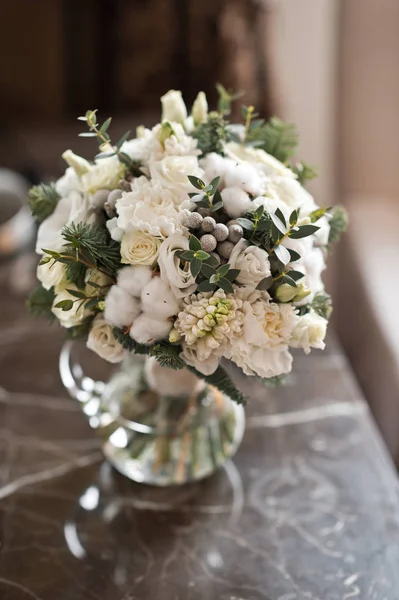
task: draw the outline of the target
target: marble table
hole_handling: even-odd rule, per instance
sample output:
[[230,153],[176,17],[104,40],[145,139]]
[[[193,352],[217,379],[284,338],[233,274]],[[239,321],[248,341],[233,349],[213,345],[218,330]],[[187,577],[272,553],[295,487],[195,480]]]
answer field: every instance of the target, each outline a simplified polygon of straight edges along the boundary
[[11,265],[0,267],[0,600],[397,600],[399,596],[399,500],[396,473],[338,343],[331,338],[325,353],[315,352],[309,357],[298,355],[294,371],[285,387],[267,390],[258,383],[240,382],[252,399],[248,407],[246,436],[236,458],[209,480],[180,489],[162,490],[133,484],[114,472],[103,460],[99,444],[75,402],[67,397],[59,381],[57,363],[63,336],[58,329],[30,319],[24,309],[24,284],[30,264],[21,260],[12,265],[14,285],[10,281]]

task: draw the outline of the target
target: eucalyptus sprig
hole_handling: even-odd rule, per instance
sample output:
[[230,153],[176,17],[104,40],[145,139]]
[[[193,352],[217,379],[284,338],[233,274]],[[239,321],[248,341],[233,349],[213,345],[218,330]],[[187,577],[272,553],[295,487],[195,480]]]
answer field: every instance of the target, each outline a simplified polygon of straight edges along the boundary
[[195,204],[199,207],[209,208],[213,212],[220,210],[223,206],[222,198],[218,188],[220,176],[215,177],[208,185],[202,180],[196,176],[188,176],[188,178],[191,183],[200,193],[190,193],[189,196]]
[[221,84],[217,82],[216,87],[219,96],[218,105],[218,111],[221,116],[228,116],[231,112],[231,106],[233,102],[243,96],[244,92],[241,91],[237,92],[233,92],[232,90],[228,90]]

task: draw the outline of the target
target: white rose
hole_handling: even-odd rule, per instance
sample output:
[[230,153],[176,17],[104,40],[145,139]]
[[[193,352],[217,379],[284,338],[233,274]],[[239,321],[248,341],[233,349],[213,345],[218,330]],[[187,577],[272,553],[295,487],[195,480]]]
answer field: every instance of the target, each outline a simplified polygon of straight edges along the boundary
[[148,234],[137,230],[124,234],[121,243],[121,262],[125,264],[152,266],[157,261],[159,250],[160,240]]
[[327,329],[327,320],[313,311],[312,311],[298,318],[297,323],[292,333],[290,344],[293,347],[298,348],[302,348],[307,355],[310,352],[312,348],[324,349],[325,345],[324,341]]
[[229,262],[232,268],[241,270],[236,281],[240,284],[256,287],[261,280],[271,275],[270,264],[267,252],[259,247],[251,245],[245,240],[240,240],[235,246],[230,257]]
[[144,344],[150,344],[154,342],[168,337],[168,335],[173,325],[171,321],[165,319],[161,320],[156,319],[151,315],[142,313],[134,322],[130,330],[130,336],[139,343]]
[[90,170],[81,176],[81,180],[84,191],[92,195],[99,189],[107,189],[112,190],[118,188],[120,180],[124,177],[126,170],[126,166],[121,162],[119,160],[117,156],[114,156],[106,158],[98,159],[95,164],[90,166]]
[[239,163],[246,162],[253,164],[266,175],[269,177],[275,177],[279,176],[295,178],[295,174],[281,162],[263,150],[250,147],[234,142],[230,142],[224,145],[224,149],[225,155],[230,158]]
[[195,188],[189,181],[188,176],[191,175],[203,178],[203,171],[199,166],[197,156],[165,156],[162,160],[149,162],[150,175],[152,180],[158,182],[164,187],[173,190],[174,193],[178,194],[182,197],[186,197],[189,192],[195,192]]
[[43,287],[48,290],[63,283],[65,279],[65,266],[61,263],[52,259],[44,264],[39,264],[37,270],[37,279],[41,282]]
[[161,97],[162,109],[162,121],[175,121],[179,123],[183,124],[187,116],[187,109],[185,104],[183,100],[181,91],[171,90]]
[[118,286],[127,292],[132,296],[140,298],[142,289],[151,281],[152,275],[152,268],[145,266],[135,266],[133,267],[125,267],[118,272],[117,280]]
[[107,322],[116,327],[130,326],[139,315],[141,313],[140,304],[137,298],[132,297],[128,292],[123,289],[118,285],[113,285],[110,289],[106,297],[105,302],[104,317]]
[[50,249],[56,251],[60,251],[65,243],[65,241],[61,233],[62,228],[69,223],[90,222],[94,219],[87,199],[78,192],[72,190],[67,197],[61,198],[57,204],[53,213],[39,225],[36,246],[36,253],[43,254],[43,249]]
[[179,309],[179,303],[168,285],[159,277],[153,277],[149,283],[142,289],[141,296],[141,308],[144,313],[151,315],[155,318],[160,319],[167,319],[178,313]]
[[[82,306],[82,301],[74,297],[63,287],[56,287],[56,294],[53,303],[52,311],[63,327],[70,328],[81,324],[87,316],[89,316],[90,312]],[[60,301],[71,300],[73,303],[71,310],[65,311],[61,308],[57,308],[56,306]],[[78,290],[77,288],[73,283],[68,283],[68,289]]]
[[189,263],[181,261],[176,254],[179,251],[189,249],[189,240],[180,233],[176,233],[163,241],[159,250],[158,264],[160,269],[160,274],[162,281],[169,285],[176,298],[182,298],[191,294],[195,291],[197,285],[193,276],[192,276]]
[[198,356],[196,347],[190,346],[183,342],[183,347],[182,356],[185,362],[196,369],[201,373],[205,375],[210,375],[215,372],[219,365],[220,357],[215,354],[216,353],[212,353],[206,358],[200,360]]
[[229,187],[222,190],[221,195],[223,202],[224,208],[226,212],[230,217],[234,219],[242,216],[252,208],[252,202],[250,198],[246,192],[242,189],[237,187]]
[[197,96],[192,107],[192,115],[195,125],[198,125],[207,121],[208,113],[208,106],[207,99],[205,93],[201,91]]
[[120,363],[124,357],[126,352],[120,343],[114,338],[112,330],[112,326],[108,323],[99,315],[94,319],[87,341],[87,347],[104,359],[111,363]]

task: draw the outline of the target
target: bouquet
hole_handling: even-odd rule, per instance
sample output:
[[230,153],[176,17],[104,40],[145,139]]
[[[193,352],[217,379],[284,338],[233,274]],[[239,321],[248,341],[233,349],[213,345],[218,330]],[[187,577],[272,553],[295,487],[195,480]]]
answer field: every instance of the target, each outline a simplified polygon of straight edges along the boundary
[[115,144],[109,134],[111,118],[99,124],[95,109],[78,118],[89,128],[82,136],[96,138],[100,149],[92,163],[68,150],[62,155],[68,166],[63,176],[54,183],[32,187],[29,206],[40,223],[35,251],[42,256],[36,273],[42,285],[30,295],[31,311],[57,321],[73,336],[85,338],[88,347],[104,359],[117,364],[129,352],[147,354],[171,369],[187,368],[240,403],[243,399],[220,363],[223,357],[238,365],[246,375],[274,381],[290,372],[293,363],[291,348],[302,348],[306,354],[313,348],[323,348],[331,302],[322,281],[326,257],[347,223],[343,208],[320,207],[302,185],[316,174],[307,164],[292,162],[297,142],[296,128],[275,117],[265,123],[250,106],[242,108],[243,123],[231,123],[228,118],[235,95],[220,87],[217,111],[209,111],[205,93],[199,92],[189,116],[180,91],[170,91],[162,97],[162,120],[152,130],[141,126],[131,140],[129,131]]

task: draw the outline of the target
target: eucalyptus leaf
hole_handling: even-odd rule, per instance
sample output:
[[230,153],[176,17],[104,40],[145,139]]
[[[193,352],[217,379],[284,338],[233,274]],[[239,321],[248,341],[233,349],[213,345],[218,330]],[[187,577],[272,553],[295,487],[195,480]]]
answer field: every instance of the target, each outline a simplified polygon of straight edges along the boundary
[[[272,219],[273,223],[278,230],[279,231],[283,234],[286,234],[287,230],[286,226],[277,215],[277,214],[270,213],[270,218]],[[279,209],[277,209],[276,213],[277,213]]]
[[199,259],[199,260],[203,261],[207,260],[210,256],[211,255],[203,250],[199,250],[195,252],[195,258]]
[[227,293],[233,293],[234,291],[234,289],[231,283],[227,278],[223,277],[219,280],[218,284],[221,289]]
[[189,175],[188,178],[190,182],[195,188],[199,190],[203,190],[205,186],[205,183],[199,178],[195,176]]
[[224,264],[217,269],[217,274],[221,277],[225,276],[229,270],[230,268],[230,264]]
[[273,278],[272,276],[268,276],[260,281],[256,288],[258,290],[266,291],[272,286],[273,282]]
[[190,251],[179,251],[177,254],[178,258],[182,259],[186,261],[192,261],[194,258],[194,251]]
[[304,276],[305,275],[301,272],[296,270],[292,270],[287,274],[295,281],[297,281],[303,278]]
[[214,275],[215,275],[216,271],[213,267],[205,262],[203,262],[202,265],[201,269],[201,273],[208,279]]
[[197,291],[200,292],[208,292],[213,291],[217,288],[216,284],[211,284],[209,281],[205,280],[198,285]]
[[117,143],[116,146],[116,147],[119,151],[120,149],[124,143],[129,137],[131,132],[130,130],[123,134],[122,136]]
[[193,258],[193,259],[190,263],[190,269],[192,274],[194,278],[200,273],[202,264],[201,260],[197,258]]
[[312,235],[321,228],[317,227],[319,226],[311,225],[304,225],[292,230],[289,233],[289,237],[293,239],[300,239]]
[[238,276],[240,272],[240,270],[238,269],[231,269],[226,273],[225,277],[231,282],[235,281]]
[[62,311],[66,312],[72,309],[73,305],[73,301],[68,299],[67,300],[63,300],[55,304],[55,308],[61,308],[62,310]]
[[291,256],[289,252],[284,246],[280,245],[279,245],[274,248],[274,252],[279,261],[285,265],[289,263],[291,259]]
[[194,251],[201,250],[201,244],[199,240],[195,235],[191,234],[190,237],[189,242],[189,246],[190,250]]
[[294,262],[300,259],[301,257],[301,255],[297,252],[295,250],[289,249],[289,251],[291,258],[290,262]]
[[71,295],[75,297],[80,299],[84,299],[86,298],[86,294],[84,292],[77,290],[66,288],[66,291]]
[[246,230],[251,231],[254,229],[254,223],[250,220],[246,218],[241,218],[241,217],[237,219],[237,223]]
[[285,227],[287,226],[286,220],[284,215],[280,209],[278,207],[275,212],[275,216],[282,222]]

